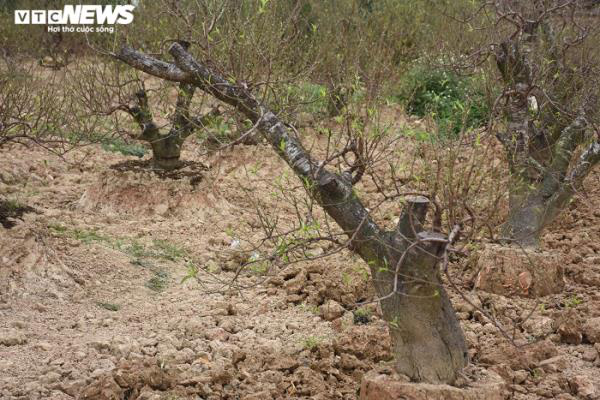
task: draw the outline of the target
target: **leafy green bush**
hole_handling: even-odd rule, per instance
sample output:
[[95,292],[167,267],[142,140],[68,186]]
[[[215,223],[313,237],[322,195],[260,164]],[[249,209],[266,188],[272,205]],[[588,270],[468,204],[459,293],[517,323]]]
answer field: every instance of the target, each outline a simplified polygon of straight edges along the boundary
[[404,104],[407,112],[420,117],[430,116],[437,122],[440,135],[445,136],[455,136],[464,131],[485,125],[488,119],[489,107],[485,94],[475,77],[462,77],[451,71],[440,69],[435,69],[422,65],[418,65],[410,70],[406,75],[401,86],[399,98]]

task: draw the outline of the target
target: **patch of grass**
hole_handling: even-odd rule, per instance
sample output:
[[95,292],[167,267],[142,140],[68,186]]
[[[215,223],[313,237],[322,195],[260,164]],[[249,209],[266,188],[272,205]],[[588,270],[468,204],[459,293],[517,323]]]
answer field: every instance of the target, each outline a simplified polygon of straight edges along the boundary
[[3,202],[3,206],[9,211],[13,212],[21,208],[26,207],[25,205],[16,200],[12,199],[8,199]]
[[204,129],[198,130],[197,136],[199,140],[204,141],[221,144],[229,143],[232,139],[234,129],[233,124],[222,116],[214,116],[207,122]]
[[153,242],[154,257],[161,258],[173,261],[176,261],[181,258],[187,255],[186,251],[180,247],[174,244],[162,239],[154,239]]
[[135,240],[131,240],[130,242],[123,245],[120,249],[129,255],[138,259],[141,258],[151,256],[152,253],[148,251],[144,245]]
[[372,312],[369,308],[362,307],[353,311],[353,316],[354,316],[353,320],[356,325],[368,324],[371,320]]
[[[94,230],[76,229],[71,229],[59,224],[50,224],[48,226],[56,235],[70,237],[78,240],[86,244],[98,243],[110,248],[124,253],[132,257],[131,264],[146,268],[154,272],[154,276],[145,283],[146,287],[156,292],[161,292],[167,288],[169,276],[167,272],[158,269],[151,263],[143,258],[151,258],[167,260],[176,262],[189,255],[186,250],[166,240],[160,239],[154,239],[150,245],[146,245],[132,238],[117,238],[111,237]],[[98,303],[99,306],[109,309],[113,306],[109,303]],[[188,273],[193,270],[197,271],[196,267],[189,263],[187,263]]]
[[352,281],[350,274],[346,272],[342,272],[342,282],[344,285],[345,286],[350,286]]
[[574,295],[570,297],[566,299],[565,299],[564,303],[565,307],[570,308],[574,308],[578,306],[579,304],[583,303],[583,300],[576,295]]
[[134,156],[140,158],[144,156],[147,151],[145,147],[139,144],[131,144],[126,142],[119,138],[109,138],[111,139],[106,139],[102,142],[102,146],[103,150],[111,152],[118,153],[128,156]]
[[354,266],[354,272],[355,272],[362,277],[361,278],[365,281],[369,281],[370,277],[370,273],[368,269],[362,264],[359,264]]
[[62,234],[66,232],[67,232],[68,228],[62,225],[58,224],[50,224],[49,223],[48,228],[58,234]]
[[323,339],[319,337],[313,336],[309,336],[304,339],[302,343],[304,348],[308,350],[312,350],[317,348],[323,341]]
[[299,104],[301,110],[310,114],[323,113],[327,112],[328,98],[327,88],[325,86],[308,82],[303,82],[298,85],[291,85],[287,87],[285,95],[290,103],[294,103]]
[[167,288],[168,284],[168,274],[164,271],[157,271],[153,277],[146,282],[145,286],[151,290],[157,292],[161,292]]
[[319,315],[320,314],[320,310],[319,306],[315,305],[310,305],[305,303],[301,303],[299,306],[300,309],[306,311],[307,311],[315,315]]
[[250,271],[254,274],[259,276],[263,276],[267,274],[269,270],[270,266],[269,262],[265,261],[261,262],[252,262],[249,266]]
[[431,133],[425,130],[419,129],[407,128],[400,131],[400,135],[403,136],[407,137],[412,138],[420,142],[427,142],[431,141],[432,137]]
[[121,306],[116,304],[111,303],[107,303],[99,302],[97,304],[98,306],[107,310],[115,312],[119,310],[120,310]]
[[86,244],[90,244],[94,242],[100,242],[111,243],[110,237],[101,234],[94,230],[75,229],[71,231],[71,236],[76,239]]
[[141,263],[140,259],[145,258],[155,258],[176,261],[189,255],[186,250],[166,240],[160,239],[154,239],[150,246],[144,244],[134,239],[128,238],[117,238],[108,236],[95,230],[77,229],[72,229],[59,224],[49,224],[48,228],[56,234],[60,236],[67,236],[88,244],[96,242],[104,244],[108,247],[122,252],[134,258],[136,262]]

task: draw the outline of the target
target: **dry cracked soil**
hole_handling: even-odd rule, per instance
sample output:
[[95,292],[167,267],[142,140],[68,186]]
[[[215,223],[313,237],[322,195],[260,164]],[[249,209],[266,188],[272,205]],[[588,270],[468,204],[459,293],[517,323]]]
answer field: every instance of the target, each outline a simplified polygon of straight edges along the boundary
[[[38,148],[9,147],[0,153],[0,193],[8,208],[31,207],[22,213],[4,213],[10,223],[0,228],[0,398],[8,400],[27,399],[246,399],[357,399],[362,375],[391,359],[387,329],[375,305],[356,313],[355,304],[373,297],[364,268],[354,256],[346,252],[295,265],[265,276],[260,269],[239,275],[235,286],[230,284],[239,263],[234,250],[240,244],[236,236],[256,214],[241,185],[245,175],[244,165],[259,160],[267,180],[284,167],[269,148],[259,145],[238,147],[206,162],[207,166],[181,178],[159,177],[148,171],[110,168],[127,158],[92,146],[75,150],[62,161]],[[505,399],[600,399],[600,196],[600,174],[589,177],[587,195],[580,195],[544,238],[544,246],[562,255],[566,284],[562,293],[535,299],[499,296],[473,290],[471,282],[459,282],[474,307],[452,290],[451,295],[465,332],[473,365],[465,373],[465,385],[483,370],[493,371],[505,381]],[[494,316],[506,332],[515,337],[516,348],[481,311]],[[463,272],[467,263],[457,262],[450,267],[457,278],[473,276]],[[190,144],[183,156],[194,159],[195,145]],[[201,265],[194,279],[184,279],[193,275],[194,265]]]

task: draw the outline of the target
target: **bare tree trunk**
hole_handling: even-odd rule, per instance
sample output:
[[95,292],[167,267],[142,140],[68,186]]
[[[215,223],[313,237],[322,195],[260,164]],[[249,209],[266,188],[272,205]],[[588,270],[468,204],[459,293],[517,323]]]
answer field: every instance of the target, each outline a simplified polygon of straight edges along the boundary
[[180,168],[183,164],[180,159],[182,146],[188,136],[192,134],[195,129],[205,126],[209,119],[220,113],[217,108],[200,118],[192,118],[189,114],[189,108],[195,89],[193,85],[185,83],[180,83],[175,111],[172,121],[172,126],[168,133],[162,134],[154,121],[145,90],[141,90],[136,93],[138,106],[124,108],[135,120],[139,125],[142,133],[136,138],[149,142],[152,148],[154,167],[158,169],[168,171]]
[[[390,298],[381,301],[384,318],[390,322],[390,332],[394,346],[395,363],[397,371],[407,375],[416,381],[435,382],[454,382],[458,373],[468,362],[467,348],[461,328],[439,275],[438,260],[430,251],[440,250],[440,246],[430,246],[422,245],[410,250],[408,256],[400,268],[402,276],[398,278],[400,287],[399,292]],[[377,291],[381,297],[390,292],[389,283],[393,282],[394,276],[386,280]]]
[[[598,101],[598,93],[590,93],[586,95],[576,113],[569,114],[562,111],[561,107],[567,109],[569,105],[559,103],[569,101],[570,96],[563,97],[551,90],[539,91],[539,67],[536,63],[535,53],[543,50],[542,43],[553,43],[557,41],[544,14],[539,15],[534,12],[535,17],[521,27],[521,31],[496,47],[496,63],[507,89],[503,95],[505,99],[505,113],[508,124],[506,130],[496,134],[504,146],[507,155],[511,176],[509,184],[509,215],[503,231],[505,237],[510,241],[524,247],[537,248],[544,228],[555,219],[566,206],[574,193],[582,187],[583,180],[600,159],[600,143],[596,140],[587,147],[579,159],[573,162],[573,154],[589,137],[589,116],[593,114]],[[574,72],[559,62],[557,50],[550,50],[546,55],[552,62],[554,76],[568,75]],[[543,100],[538,106],[538,100],[551,98],[555,101]],[[536,104],[531,110],[529,104]]]
[[167,136],[169,135],[149,142],[152,148],[153,154],[152,160],[155,168],[168,171],[180,168],[184,163],[180,160],[182,144],[185,139],[178,135]]
[[503,236],[519,246],[535,248],[539,247],[542,227],[545,225],[544,217],[545,211],[545,202],[536,187],[532,186],[534,183],[523,182],[523,179],[513,178],[509,184],[509,214],[506,222],[503,228]]
[[298,140],[274,114],[254,98],[245,88],[233,84],[194,59],[180,44],[174,42],[169,51],[175,60],[175,64],[166,63],[126,47],[114,56],[135,68],[164,79],[193,85],[235,108],[253,122],[278,154],[306,184],[312,195],[352,240],[352,248],[369,265],[374,285],[381,300],[384,316],[390,325],[398,371],[417,381],[453,383],[459,372],[467,363],[467,349],[461,329],[439,277],[439,258],[449,241],[439,235],[423,232],[422,226],[428,205],[426,201],[417,201],[407,207],[395,232],[386,232],[375,223],[356,195],[350,182],[339,175],[331,172],[313,160]]

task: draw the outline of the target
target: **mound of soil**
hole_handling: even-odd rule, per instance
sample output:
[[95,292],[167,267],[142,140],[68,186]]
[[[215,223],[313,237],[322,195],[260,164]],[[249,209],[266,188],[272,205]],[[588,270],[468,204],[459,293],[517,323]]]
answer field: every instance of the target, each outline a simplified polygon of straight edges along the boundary
[[111,165],[110,168],[116,171],[124,172],[129,171],[141,173],[148,172],[152,172],[162,179],[171,179],[176,180],[186,178],[190,178],[190,181],[193,185],[199,183],[202,179],[202,175],[201,171],[206,171],[210,169],[207,166],[200,162],[190,161],[181,161],[181,166],[177,169],[166,171],[167,170],[156,169],[153,165],[152,160],[127,160]]
[[[156,173],[153,169],[135,168],[128,164],[127,169],[113,166],[99,176],[98,180],[87,188],[79,200],[78,205],[83,211],[98,211],[116,214],[157,215],[175,214],[179,215],[193,213],[200,208],[210,208],[211,204],[206,194],[201,191],[196,190],[196,186],[200,181],[202,176],[195,171],[189,171],[181,170]],[[145,164],[134,159],[130,164]],[[181,184],[184,177],[189,178],[187,184]]]

